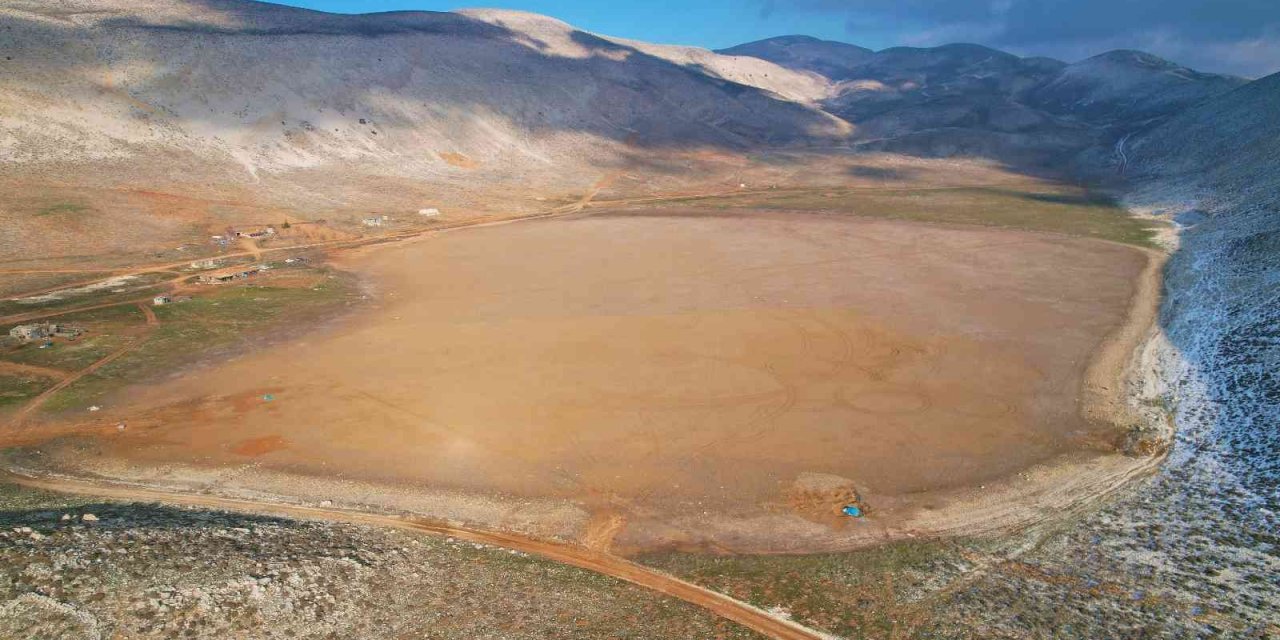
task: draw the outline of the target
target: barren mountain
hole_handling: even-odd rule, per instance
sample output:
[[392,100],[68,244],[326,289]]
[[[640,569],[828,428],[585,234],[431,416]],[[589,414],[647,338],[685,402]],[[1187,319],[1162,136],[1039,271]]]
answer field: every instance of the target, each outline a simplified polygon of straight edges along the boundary
[[1168,116],[1186,107],[1244,84],[1246,80],[1236,77],[1198,72],[1144,52],[1118,49],[1065,67],[1053,78],[1028,92],[1025,102],[1046,111],[1099,125],[1136,127],[1150,120]]
[[1252,194],[1274,203],[1280,196],[1280,138],[1280,74],[1274,74],[1245,85],[1183,111],[1148,133],[1138,136],[1131,144],[1135,170],[1139,176],[1172,178],[1212,187],[1219,191],[1247,197]]
[[615,157],[627,148],[771,146],[840,137],[846,127],[840,120],[791,99],[815,94],[817,82],[760,60],[743,61],[654,47],[643,50],[580,31],[547,17],[500,11],[335,15],[238,0],[184,0],[176,2],[69,1],[56,4],[17,0],[2,5],[4,73],[0,80],[0,157],[12,167],[88,161],[127,162],[147,172],[160,154],[174,161],[237,167],[246,175],[327,169],[428,179],[456,173],[461,165],[495,168],[502,172],[545,168],[563,161]]
[[788,37],[749,43],[720,52],[756,56],[789,68],[820,73],[832,82],[831,97],[821,103],[828,111],[853,123],[861,146],[921,155],[942,156],[975,155],[1019,162],[1056,163],[1084,149],[1105,144],[1119,135],[1151,123],[1246,82],[1239,78],[1197,72],[1149,54],[1133,51],[1113,51],[1071,65],[1041,57],[1024,58],[979,45],[955,44],[929,48],[895,47],[874,53],[853,45]]
[[[494,10],[337,15],[243,0],[68,0],[55,4],[34,0],[5,0],[0,8],[0,183],[14,197],[0,204],[0,217],[16,240],[0,250],[11,257],[40,240],[47,254],[80,254],[83,225],[113,228],[136,225],[136,235],[157,239],[186,237],[194,225],[278,218],[285,214],[359,221],[363,209],[412,210],[431,205],[479,213],[545,210],[545,202],[579,198],[599,181],[640,164],[675,182],[696,175],[688,158],[748,150],[846,147],[930,157],[978,157],[1020,166],[1051,165],[1088,148],[1109,148],[1131,115],[1144,121],[1235,82],[1129,56],[1068,66],[1043,58],[1022,58],[977,45],[890,49],[873,54],[857,47],[788,36],[717,53],[692,47],[654,45],[591,34],[542,15]],[[1129,91],[1146,97],[1125,103]]]
[[825,40],[803,35],[790,35],[770,38],[716,50],[716,53],[732,56],[745,56],[767,60],[790,69],[813,72],[832,80],[843,80],[859,62],[874,54],[872,50],[847,43]]
[[825,95],[826,81],[755,59],[724,56],[690,48],[630,44],[593,35],[547,17],[511,11],[425,12],[338,15],[243,0],[0,0],[0,189],[12,194],[0,207],[8,238],[0,244],[0,260],[33,256],[99,255],[184,241],[191,233],[294,216],[357,223],[368,211],[401,212],[436,206],[463,217],[539,211],[589,192],[596,183],[635,163],[657,168],[650,175],[694,176],[690,155],[840,144],[851,127],[810,103]]
[[1024,58],[978,45],[956,44],[932,48],[892,47],[864,59],[837,84],[834,97],[823,103],[826,108],[857,126],[857,137],[870,147],[922,155],[995,157],[1008,160],[1041,162],[1060,157],[1097,142],[1091,130],[1024,104],[1017,97],[1060,71],[1063,63],[1043,58]]

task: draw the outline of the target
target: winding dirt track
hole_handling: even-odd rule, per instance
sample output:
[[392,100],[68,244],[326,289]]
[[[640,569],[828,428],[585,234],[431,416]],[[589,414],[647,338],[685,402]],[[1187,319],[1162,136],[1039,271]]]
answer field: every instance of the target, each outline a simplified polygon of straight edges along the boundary
[[135,349],[150,337],[149,331],[159,324],[158,319],[153,310],[142,302],[138,302],[137,306],[145,316],[148,333],[141,336],[137,339],[128,342],[119,348],[83,369],[65,376],[59,382],[31,400],[16,413],[11,421],[13,425],[20,425],[24,419],[45,403],[50,397],[86,376]]
[[684,601],[771,638],[779,640],[823,640],[826,636],[790,621],[779,618],[746,603],[607,553],[564,543],[530,538],[514,534],[471,529],[423,519],[350,510],[254,501],[198,494],[187,494],[148,488],[102,484],[65,478],[34,477],[0,470],[0,480],[36,489],[89,495],[114,500],[157,503],[208,508],[236,512],[373,526],[445,536],[515,550],[616,578]]

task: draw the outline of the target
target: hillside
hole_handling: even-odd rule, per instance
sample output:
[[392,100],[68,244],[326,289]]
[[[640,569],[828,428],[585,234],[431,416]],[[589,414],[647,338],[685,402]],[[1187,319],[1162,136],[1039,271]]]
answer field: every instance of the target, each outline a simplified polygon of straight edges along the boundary
[[1274,203],[1280,196],[1280,94],[1280,74],[1273,74],[1187,109],[1151,131],[1137,137],[1130,145],[1135,172],[1140,179],[1177,179],[1194,183],[1227,194],[1256,194]]
[[368,210],[403,211],[435,206],[473,216],[527,213],[570,202],[636,167],[644,167],[648,190],[679,188],[703,178],[705,162],[717,162],[718,184],[741,184],[742,152],[836,148],[919,156],[992,160],[1024,170],[1058,167],[1084,149],[1109,149],[1119,135],[1236,81],[1170,67],[1140,55],[1105,56],[1073,66],[1042,58],[1023,58],[974,44],[876,51],[803,37],[776,38],[718,52],[692,47],[657,45],[592,34],[542,15],[497,10],[338,15],[243,0],[70,0],[53,5],[35,0],[9,0],[0,5],[4,34],[0,47],[0,187],[15,195],[0,204],[0,220],[9,230],[0,259],[18,259],[39,245],[44,255],[98,255],[191,237],[193,231],[295,216],[357,223]]
[[1008,161],[1046,164],[1100,141],[1089,127],[1066,121],[1020,102],[1020,94],[1044,82],[1061,69],[1063,63],[1041,58],[1026,59],[978,45],[956,44],[930,48],[889,48],[862,60],[840,83],[824,107],[857,126],[857,137],[870,147],[919,155],[994,157]]
[[847,43],[825,40],[802,35],[774,37],[717,50],[717,54],[750,57],[766,60],[786,68],[816,73],[826,78],[837,81],[846,78],[859,62],[874,54],[872,50]]
[[1114,51],[1072,64],[1041,57],[1023,58],[981,45],[955,44],[924,48],[896,47],[874,52],[853,45],[796,37],[784,37],[749,43],[720,52],[756,56],[791,69],[822,74],[833,84],[822,107],[855,125],[855,139],[864,147],[927,156],[982,156],[1020,164],[1055,165],[1086,149],[1105,146],[1124,133],[1155,123],[1201,101],[1241,85],[1244,79],[1197,72],[1140,51]]
[[1065,67],[1053,78],[1028,92],[1026,102],[1045,111],[1100,125],[1127,127],[1139,126],[1149,120],[1164,117],[1196,103],[1244,84],[1246,80],[1236,77],[1198,72],[1144,52],[1117,49]]
[[357,222],[371,210],[401,212],[436,206],[460,216],[520,214],[547,209],[545,202],[579,198],[598,181],[635,162],[649,166],[653,175],[689,176],[691,168],[677,155],[836,145],[847,136],[848,124],[810,104],[825,94],[826,81],[755,59],[722,56],[703,50],[611,41],[546,17],[512,11],[422,12],[338,15],[243,0],[71,0],[54,4],[30,0],[0,2],[0,189],[15,195],[0,204],[0,221],[7,229],[0,260],[61,256],[109,255],[178,242],[233,225],[281,221],[285,216]]
[[[1240,619],[1274,624],[1280,584],[1260,578],[1280,562],[1276,545],[1262,544],[1256,534],[1280,529],[1280,466],[1275,455],[1280,442],[1280,266],[1280,73],[1254,81],[1182,112],[1152,130],[1133,136],[1128,176],[1135,188],[1128,198],[1134,207],[1178,222],[1178,245],[1168,264],[1162,327],[1172,347],[1161,372],[1177,430],[1177,440],[1168,464],[1139,498],[1126,505],[1112,525],[1125,532],[1142,525],[1160,533],[1140,540],[1092,540],[1085,549],[1114,548],[1132,574],[1142,571],[1171,576],[1193,599],[1212,600]],[[1186,518],[1186,504],[1199,504],[1200,517]],[[1213,540],[1213,545],[1187,544],[1188,540]],[[1210,582],[1198,579],[1204,575],[1222,576]]]
[[804,143],[843,134],[843,122],[774,92],[811,95],[813,82],[767,63],[722,65],[710,52],[699,55],[700,65],[597,37],[546,17],[499,11],[334,15],[238,0],[185,0],[178,2],[9,2],[0,9],[6,28],[4,73],[0,78],[0,115],[3,119],[0,158],[18,168],[89,161],[127,162],[136,172],[165,173],[147,160],[163,154],[171,161],[212,164],[248,177],[340,167],[345,171],[424,178],[456,173],[458,164],[514,172],[592,156],[614,157],[626,148],[699,147],[743,148]]

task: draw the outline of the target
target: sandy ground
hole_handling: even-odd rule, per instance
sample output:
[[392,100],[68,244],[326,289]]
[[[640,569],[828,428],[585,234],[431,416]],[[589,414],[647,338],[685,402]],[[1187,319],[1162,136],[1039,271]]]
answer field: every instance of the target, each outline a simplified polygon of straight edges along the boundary
[[[1081,381],[1092,351],[1123,321],[1146,257],[1132,248],[1048,235],[785,214],[709,215],[670,209],[658,215],[620,212],[468,230],[387,247],[352,258],[350,267],[367,275],[376,307],[333,330],[134,393],[117,412],[131,428],[103,441],[85,468],[207,469],[212,482],[257,477],[276,491],[295,473],[370,486],[417,488],[498,499],[571,501],[595,515],[583,525],[587,540],[620,538],[633,548],[665,544],[689,536],[672,530],[698,526],[728,541],[743,537],[737,522],[758,530],[753,547],[798,517],[816,527],[805,535],[818,548],[824,535],[847,536],[849,523],[831,514],[857,493],[880,518],[906,518],[909,509],[1083,449],[1109,427],[1080,417]],[[815,494],[805,478],[827,478]]]

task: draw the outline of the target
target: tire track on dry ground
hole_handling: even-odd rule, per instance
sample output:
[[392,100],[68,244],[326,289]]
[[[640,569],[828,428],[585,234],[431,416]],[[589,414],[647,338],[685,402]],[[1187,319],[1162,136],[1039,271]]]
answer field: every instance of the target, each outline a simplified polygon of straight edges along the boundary
[[775,640],[823,640],[827,636],[791,621],[780,618],[744,602],[605,552],[582,546],[506,533],[474,529],[413,517],[335,508],[326,508],[167,491],[158,489],[103,484],[74,479],[29,476],[9,471],[0,471],[0,479],[33,489],[89,495],[105,499],[206,508],[236,512],[345,523],[386,528],[444,536],[511,549],[616,578],[692,604]]
[[41,407],[50,397],[88,375],[93,373],[108,364],[132,351],[145,342],[150,336],[150,331],[160,324],[151,308],[138,301],[137,307],[142,311],[146,318],[147,333],[134,340],[128,342],[124,345],[86,367],[69,375],[65,374],[60,381],[31,400],[20,409],[11,420],[11,424],[16,426],[21,424],[29,415]]

